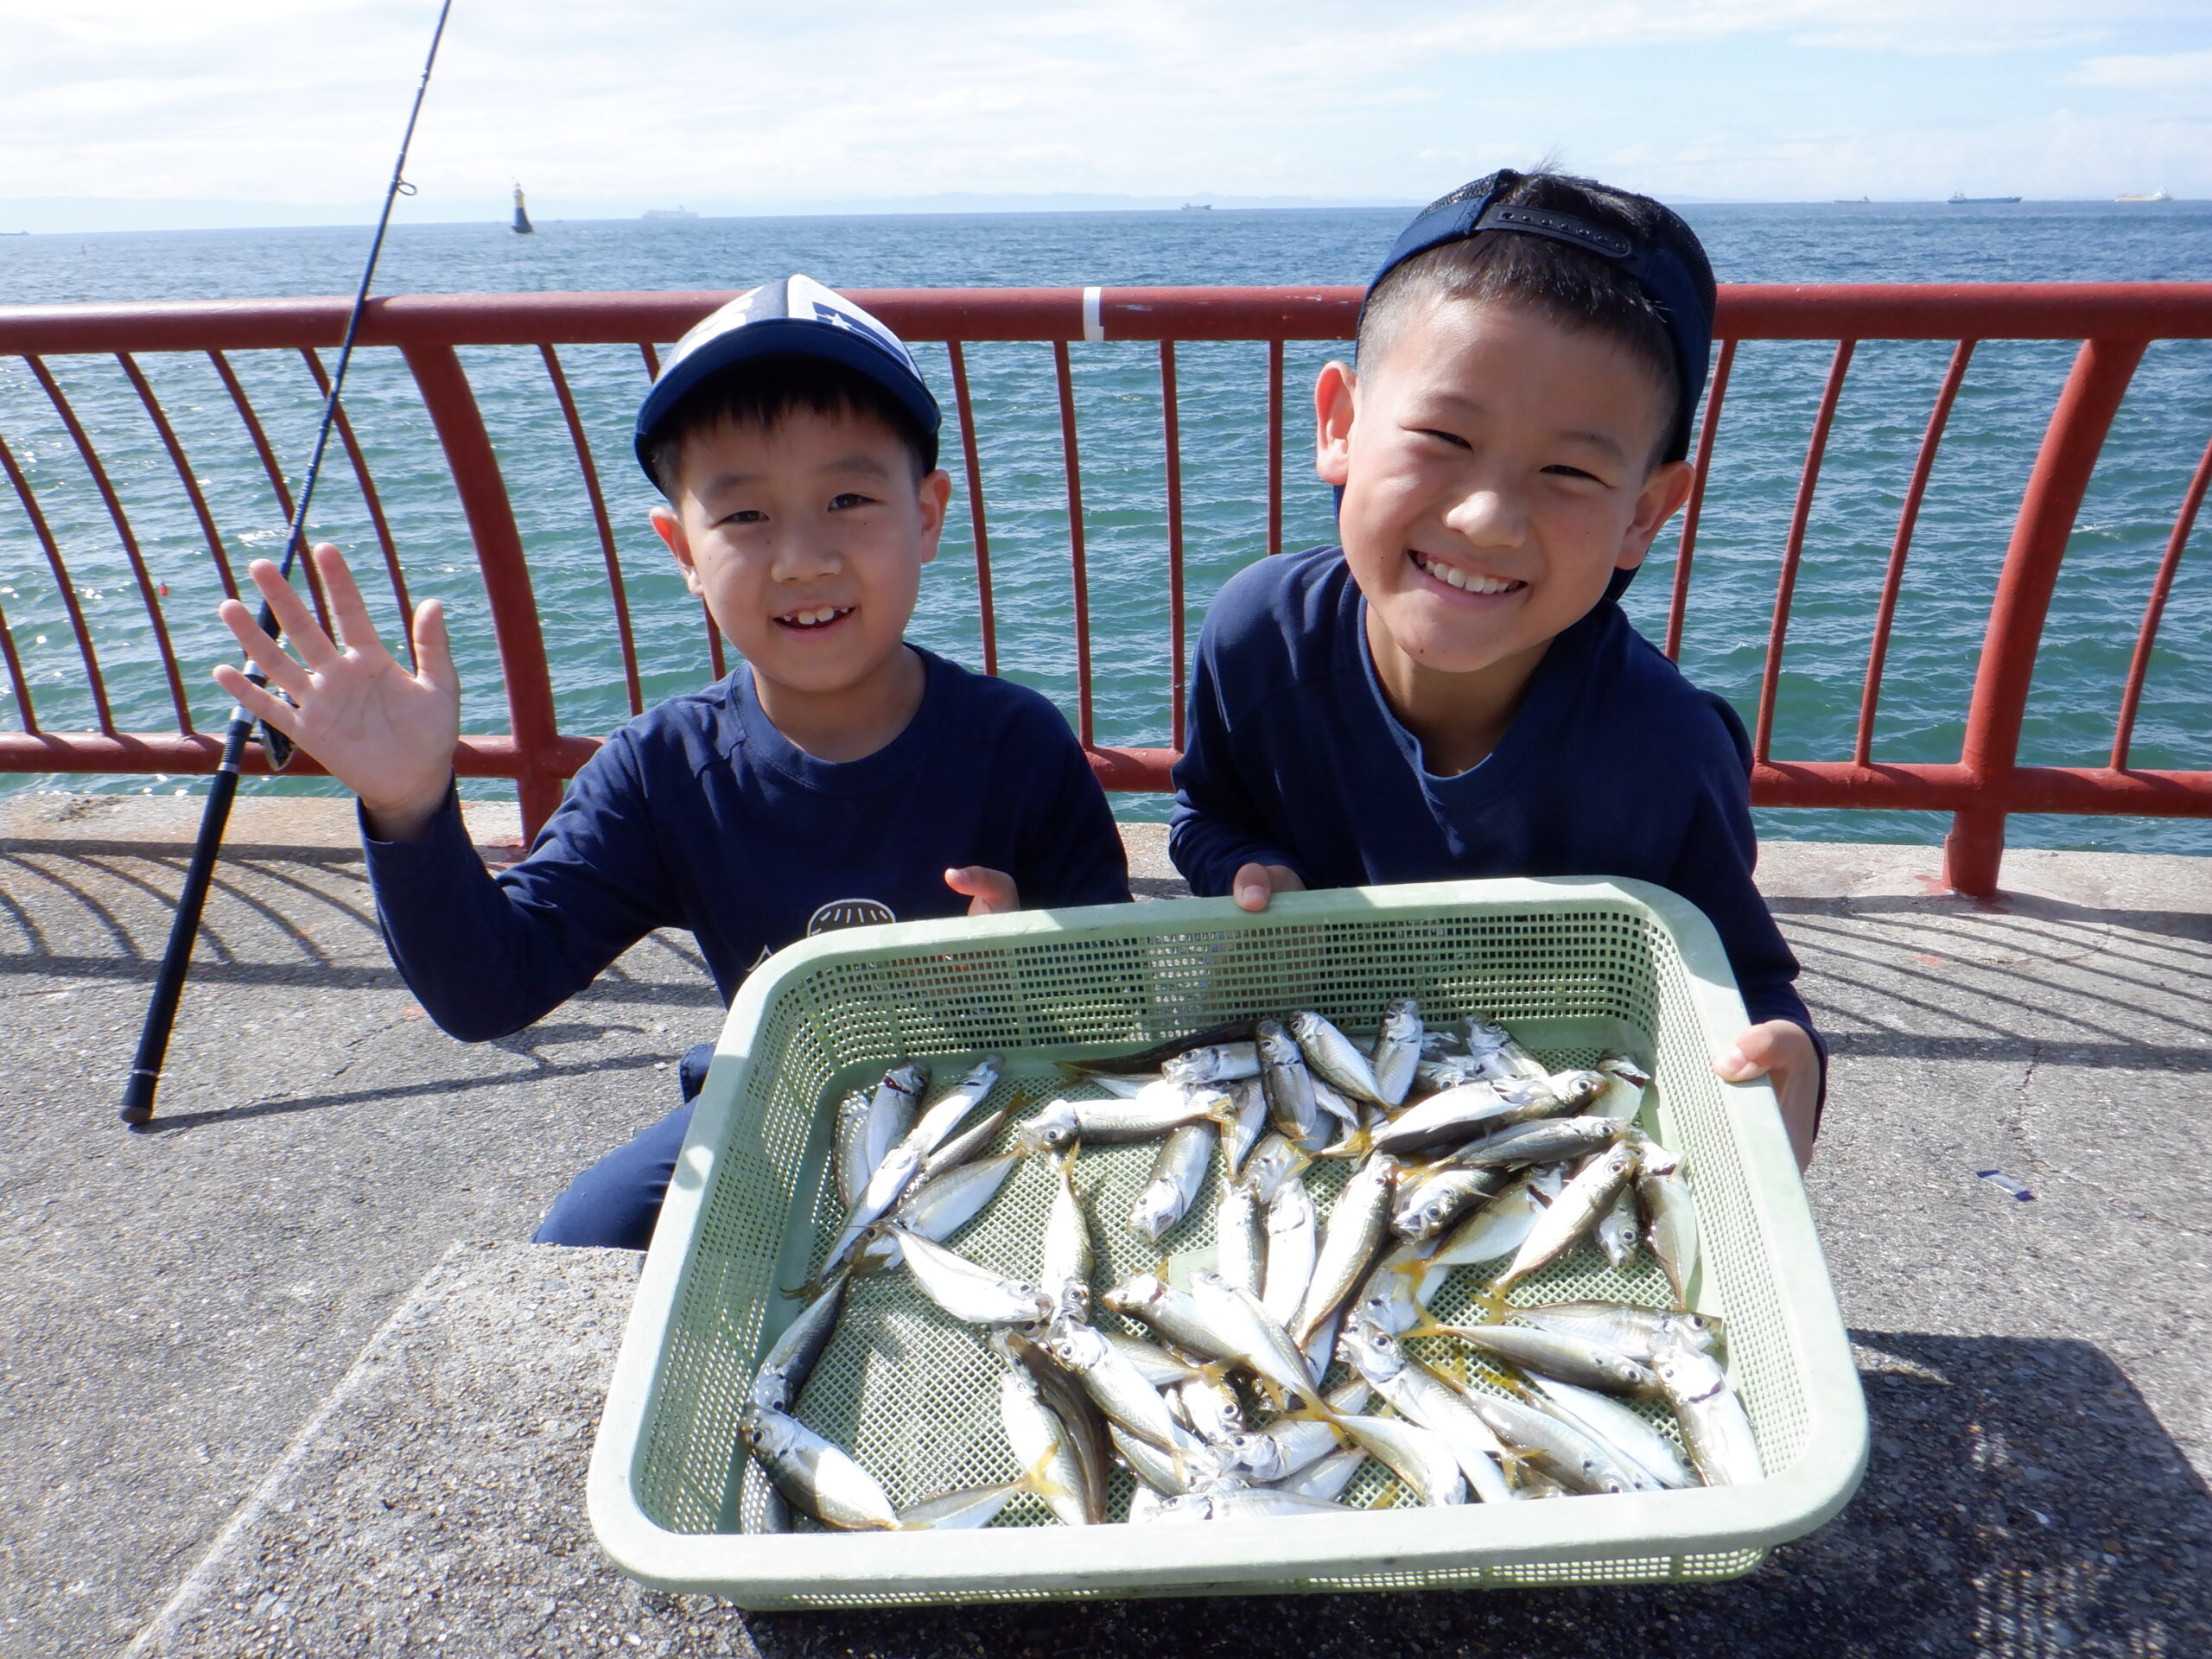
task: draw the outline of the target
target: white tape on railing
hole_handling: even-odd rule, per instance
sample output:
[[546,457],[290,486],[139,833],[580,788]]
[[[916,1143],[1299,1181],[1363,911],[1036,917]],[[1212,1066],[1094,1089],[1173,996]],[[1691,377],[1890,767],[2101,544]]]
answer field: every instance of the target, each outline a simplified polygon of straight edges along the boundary
[[1098,286],[1086,286],[1083,290],[1083,315],[1084,339],[1087,341],[1097,341],[1105,340],[1101,306],[1103,289]]

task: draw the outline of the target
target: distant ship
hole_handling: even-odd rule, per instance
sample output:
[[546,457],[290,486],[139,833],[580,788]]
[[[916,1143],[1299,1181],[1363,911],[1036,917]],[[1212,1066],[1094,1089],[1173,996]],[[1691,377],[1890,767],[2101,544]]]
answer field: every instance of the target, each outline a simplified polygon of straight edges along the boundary
[[1195,203],[1186,202],[1181,206],[1179,211],[1185,213],[1205,212],[1211,211],[1213,204],[1208,203]]
[[2169,192],[2162,188],[2149,194],[2131,193],[2120,194],[2114,198],[2115,201],[2122,203],[2147,203],[2165,202],[2172,200]]
[[1843,198],[1833,199],[1835,205],[1854,205],[1871,204],[1871,197],[1862,195],[1859,198]]
[[672,220],[694,219],[699,217],[697,213],[680,206],[673,208],[658,208],[645,210],[641,216],[645,220]]
[[534,227],[527,214],[523,189],[518,182],[513,190],[513,217],[511,229],[514,233],[526,235],[534,234]]
[[2018,195],[1983,197],[1970,197],[1955,190],[1948,199],[1949,205],[2004,205],[2018,203],[2024,199]]

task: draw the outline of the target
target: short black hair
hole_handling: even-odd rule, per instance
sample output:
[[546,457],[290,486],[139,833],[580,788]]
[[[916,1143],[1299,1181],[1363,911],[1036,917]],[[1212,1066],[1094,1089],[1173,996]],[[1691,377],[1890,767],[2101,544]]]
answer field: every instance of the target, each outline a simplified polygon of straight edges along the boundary
[[[1665,316],[1623,266],[1577,247],[1543,237],[1486,231],[1428,249],[1391,269],[1370,291],[1359,323],[1357,351],[1361,359],[1378,350],[1416,301],[1445,299],[1516,302],[1529,306],[1567,328],[1598,335],[1617,345],[1650,371],[1667,394],[1667,429],[1654,461],[1681,461],[1688,454],[1689,425],[1677,395],[1687,377]],[[1541,169],[1526,174],[1503,169],[1451,198],[1486,185],[1493,203],[1569,214],[1649,246],[1678,222],[1672,212],[1653,200],[1588,180]]]
[[849,415],[877,420],[896,435],[914,462],[917,481],[937,468],[938,441],[892,393],[874,379],[834,359],[805,353],[779,353],[745,360],[707,378],[683,397],[648,435],[645,452],[647,469],[665,498],[675,499],[677,467],[684,441],[694,433],[723,423],[771,429],[796,411],[829,416]]

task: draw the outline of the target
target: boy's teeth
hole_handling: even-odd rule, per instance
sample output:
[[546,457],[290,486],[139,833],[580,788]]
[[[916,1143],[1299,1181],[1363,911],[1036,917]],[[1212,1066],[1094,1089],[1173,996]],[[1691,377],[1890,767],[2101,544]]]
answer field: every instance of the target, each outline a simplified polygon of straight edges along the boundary
[[1427,574],[1457,588],[1478,594],[1489,594],[1503,593],[1522,585],[1516,582],[1467,574],[1450,566],[1416,556],[1416,563]]
[[818,626],[833,620],[845,613],[836,607],[823,607],[817,609],[803,611],[791,614],[785,620],[794,625],[804,627]]

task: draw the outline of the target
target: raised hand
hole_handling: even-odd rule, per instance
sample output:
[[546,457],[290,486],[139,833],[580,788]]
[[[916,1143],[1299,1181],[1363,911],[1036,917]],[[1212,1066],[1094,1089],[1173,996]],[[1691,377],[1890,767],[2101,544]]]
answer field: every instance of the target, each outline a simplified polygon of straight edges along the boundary
[[1820,1082],[1819,1054],[1805,1028],[1789,1020],[1770,1020],[1748,1028],[1715,1058],[1714,1071],[1726,1081],[1740,1083],[1767,1076],[1775,1092],[1784,1124],[1801,1171],[1808,1167],[1813,1156]]
[[272,562],[255,560],[249,570],[297,658],[263,631],[245,603],[225,601],[219,614],[270,682],[270,690],[255,686],[239,669],[225,664],[213,671],[215,681],[245,709],[289,737],[360,798],[375,835],[402,840],[417,835],[446,798],[459,730],[460,691],[439,601],[427,600],[416,608],[412,632],[420,673],[411,673],[385,649],[345,562],[334,546],[322,543],[312,550],[344,644],[334,643]]

